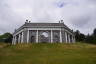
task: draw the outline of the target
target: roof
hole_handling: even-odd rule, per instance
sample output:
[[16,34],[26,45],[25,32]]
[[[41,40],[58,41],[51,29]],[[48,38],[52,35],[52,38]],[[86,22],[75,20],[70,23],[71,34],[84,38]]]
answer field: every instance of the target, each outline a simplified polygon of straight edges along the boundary
[[72,30],[67,27],[64,23],[26,23],[23,25],[14,32],[17,32],[22,29],[24,28],[33,27],[62,27],[72,32]]
[[62,23],[25,23],[24,26],[36,27],[45,26],[43,27],[48,26],[46,27],[51,26],[49,27],[53,26],[55,27],[58,26],[64,26],[64,24]]

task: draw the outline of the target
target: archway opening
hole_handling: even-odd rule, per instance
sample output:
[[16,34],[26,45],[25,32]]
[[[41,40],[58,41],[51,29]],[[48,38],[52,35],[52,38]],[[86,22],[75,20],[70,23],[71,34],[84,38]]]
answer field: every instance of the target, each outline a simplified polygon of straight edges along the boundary
[[49,37],[48,32],[42,32],[40,36],[41,41],[42,43],[46,43],[49,42]]
[[34,43],[35,41],[35,36],[31,36],[31,43]]

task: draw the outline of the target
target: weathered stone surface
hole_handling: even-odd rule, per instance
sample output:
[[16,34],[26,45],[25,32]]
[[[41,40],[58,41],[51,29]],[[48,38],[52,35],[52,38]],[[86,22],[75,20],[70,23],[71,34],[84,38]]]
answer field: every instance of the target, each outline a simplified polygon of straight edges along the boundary
[[13,35],[14,36],[13,39],[13,44],[25,42],[26,43],[36,43],[34,42],[41,43],[53,43],[51,42],[56,43],[62,42],[60,43],[64,42],[69,43],[75,42],[75,40],[74,36],[75,36],[72,30],[67,27],[64,23],[25,23],[25,24],[15,31]]

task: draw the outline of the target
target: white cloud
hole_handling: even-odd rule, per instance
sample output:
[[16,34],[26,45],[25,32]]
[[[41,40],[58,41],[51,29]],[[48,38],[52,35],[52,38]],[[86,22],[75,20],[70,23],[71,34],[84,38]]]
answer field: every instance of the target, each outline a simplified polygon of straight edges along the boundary
[[[66,24],[73,29],[77,29],[81,31],[81,32],[86,34],[87,33],[92,33],[92,31],[96,26],[95,27],[96,21],[95,23],[96,19],[96,1],[94,0],[1,0],[0,3],[0,33],[9,32],[7,31],[12,32],[13,32],[15,28],[17,28],[23,24],[24,24],[24,23],[27,18],[33,22],[57,22],[62,19],[64,19],[64,23]],[[7,27],[9,28],[6,28]]]

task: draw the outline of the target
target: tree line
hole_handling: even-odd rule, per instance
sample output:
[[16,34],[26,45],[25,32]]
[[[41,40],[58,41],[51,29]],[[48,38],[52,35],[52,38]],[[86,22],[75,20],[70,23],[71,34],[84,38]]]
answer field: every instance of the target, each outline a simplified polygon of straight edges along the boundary
[[12,39],[13,37],[11,33],[5,33],[1,35],[0,36],[0,42],[8,43],[12,43]]
[[94,32],[90,35],[91,34],[86,35],[82,33],[81,34],[79,30],[75,31],[75,38],[77,42],[84,42],[94,44],[96,44],[96,28],[92,31]]

